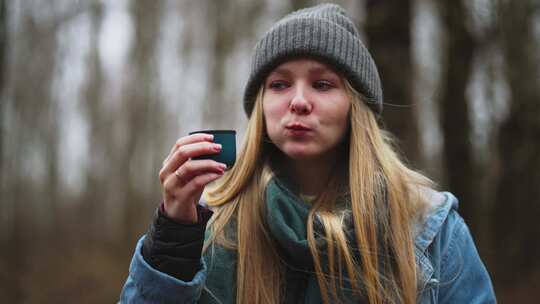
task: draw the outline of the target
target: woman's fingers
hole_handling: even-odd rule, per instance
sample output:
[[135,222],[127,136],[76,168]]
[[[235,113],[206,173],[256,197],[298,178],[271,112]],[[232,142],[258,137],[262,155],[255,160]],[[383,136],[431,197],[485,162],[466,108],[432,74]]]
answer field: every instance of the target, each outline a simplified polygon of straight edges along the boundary
[[200,175],[199,175],[192,179],[186,184],[184,189],[186,193],[187,196],[191,196],[201,192],[201,191],[206,185],[222,176],[224,174],[222,173],[218,173],[210,172],[212,173],[208,173]]
[[177,178],[181,186],[186,184],[192,179],[201,174],[209,172],[215,172],[213,173],[223,174],[226,168],[226,165],[212,160],[193,160],[186,162],[175,171],[174,174]]
[[213,172],[210,172],[198,175],[185,184],[183,187],[171,186],[168,185],[177,182],[173,179],[176,177],[174,173],[166,180],[165,184],[169,187],[173,187],[172,189],[173,193],[165,193],[164,196],[165,211],[168,216],[182,223],[197,223],[197,218],[196,205],[200,198],[205,186],[215,180],[222,176],[222,174]]
[[204,141],[190,144],[183,145],[178,148],[170,157],[165,164],[161,170],[159,176],[162,184],[167,177],[185,163],[190,158],[208,154],[213,154],[221,152],[221,145],[208,142]]
[[163,184],[165,191],[172,194],[177,192],[177,188],[183,188],[198,176],[210,173],[215,173],[220,176],[225,172],[226,165],[212,160],[207,159],[205,160],[193,160],[186,162],[182,165],[176,170],[167,177]]
[[164,197],[165,202],[170,201],[175,202],[170,206],[177,206],[174,208],[180,208],[180,204],[187,208],[188,206],[197,202],[199,198],[195,198],[195,196],[200,196],[205,186],[223,175],[223,173],[213,172],[207,172],[195,176],[195,177],[187,181],[181,186],[179,186],[180,181],[178,176],[172,173],[166,180],[163,188],[165,192]]
[[191,135],[185,136],[178,139],[171,149],[170,152],[163,162],[164,167],[166,163],[170,158],[178,149],[180,147],[184,145],[205,141],[208,142],[212,142],[213,140],[213,134],[197,133]]
[[195,203],[199,200],[203,190],[206,185],[223,175],[226,167],[225,165],[209,159],[193,160],[192,158],[203,155],[219,153],[222,145],[214,144],[212,135],[200,133],[187,136],[181,138],[177,141],[164,161],[159,176],[163,189],[163,195],[166,211],[169,216],[182,222],[197,222]]

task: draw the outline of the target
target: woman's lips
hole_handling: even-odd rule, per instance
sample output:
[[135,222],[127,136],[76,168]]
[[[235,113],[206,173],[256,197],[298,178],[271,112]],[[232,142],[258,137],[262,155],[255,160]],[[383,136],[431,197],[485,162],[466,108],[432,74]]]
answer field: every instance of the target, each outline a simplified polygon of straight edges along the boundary
[[291,135],[296,136],[304,136],[310,133],[312,130],[311,128],[304,124],[298,123],[291,123],[286,125],[286,129],[288,130]]
[[289,129],[296,130],[300,130],[311,131],[311,128],[306,125],[301,123],[296,122],[294,123],[290,123],[286,125],[286,128]]

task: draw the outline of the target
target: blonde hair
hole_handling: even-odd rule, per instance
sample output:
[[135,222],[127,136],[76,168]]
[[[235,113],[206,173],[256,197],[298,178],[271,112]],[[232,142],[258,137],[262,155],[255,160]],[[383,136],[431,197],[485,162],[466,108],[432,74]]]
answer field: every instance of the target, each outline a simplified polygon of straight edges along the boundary
[[[431,186],[431,180],[408,168],[399,158],[388,135],[381,130],[373,113],[365,104],[362,96],[345,81],[351,102],[348,148],[347,178],[356,244],[354,249],[348,244],[343,225],[343,213],[336,212],[335,207],[339,194],[340,176],[336,175],[330,178],[330,187],[318,197],[309,213],[307,221],[307,236],[322,297],[324,303],[339,302],[338,288],[343,286],[344,269],[355,294],[365,298],[370,303],[415,303],[417,290],[415,258],[411,228],[412,221],[424,205],[417,186]],[[269,162],[272,146],[265,139],[265,127],[262,107],[263,91],[262,87],[257,96],[247,129],[243,145],[235,166],[211,189],[205,192],[206,199],[215,212],[209,226],[212,236],[205,242],[204,251],[216,244],[237,251],[236,288],[236,303],[279,303],[283,296],[284,265],[280,258],[274,241],[270,235],[265,218],[264,191],[273,174]],[[313,225],[316,214],[324,227],[328,265],[323,266],[320,252],[316,245]],[[228,227],[233,228],[235,237],[228,235]]]

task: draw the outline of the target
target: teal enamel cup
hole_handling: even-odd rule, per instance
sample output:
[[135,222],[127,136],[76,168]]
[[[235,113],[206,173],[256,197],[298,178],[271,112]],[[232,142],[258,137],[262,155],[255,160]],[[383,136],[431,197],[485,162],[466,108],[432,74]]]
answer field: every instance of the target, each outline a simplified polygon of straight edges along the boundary
[[229,169],[234,165],[236,158],[236,130],[201,130],[197,131],[189,132],[189,135],[199,133],[212,134],[214,137],[213,142],[216,143],[221,144],[222,148],[220,152],[221,153],[203,155],[192,159],[211,159],[218,162],[223,163],[227,165],[227,169]]

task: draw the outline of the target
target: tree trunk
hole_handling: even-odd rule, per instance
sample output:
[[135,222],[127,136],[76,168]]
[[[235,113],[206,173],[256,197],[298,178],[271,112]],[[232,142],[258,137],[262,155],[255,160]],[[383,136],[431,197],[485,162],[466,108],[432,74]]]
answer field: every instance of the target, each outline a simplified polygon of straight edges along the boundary
[[463,1],[441,1],[439,6],[447,39],[446,52],[446,59],[443,63],[443,75],[441,91],[440,110],[441,123],[444,140],[443,153],[443,163],[446,173],[448,187],[458,198],[460,202],[460,213],[465,219],[473,232],[477,229],[474,221],[478,199],[476,182],[479,177],[476,173],[471,140],[471,124],[469,112],[469,105],[465,92],[470,78],[475,47],[473,36],[466,26],[467,14]]
[[102,156],[107,148],[111,146],[110,133],[111,127],[108,116],[103,109],[102,95],[103,93],[103,77],[102,64],[99,57],[99,45],[98,40],[102,22],[104,7],[101,5],[96,5],[90,10],[91,26],[90,42],[91,48],[88,57],[88,66],[87,70],[88,80],[86,85],[82,90],[82,94],[84,101],[84,114],[90,125],[89,138],[89,164],[96,164],[89,167],[86,171],[86,178],[85,191],[79,209],[80,213],[85,215],[79,220],[82,224],[76,228],[81,229],[78,233],[87,235],[85,242],[92,244],[102,236],[96,234],[91,232],[101,230],[97,227],[104,226],[97,223],[97,219],[101,219],[105,210],[106,194],[103,190],[107,185],[107,181],[99,174],[100,170],[100,166],[106,167],[110,167],[110,158]]
[[387,128],[398,140],[404,155],[414,166],[422,166],[422,159],[419,144],[418,122],[416,104],[412,99],[412,71],[411,64],[412,60],[410,27],[411,17],[411,1],[384,1],[368,0],[366,4],[368,13],[365,29],[369,43],[368,47],[377,65],[383,86],[384,102],[383,119]]
[[498,276],[507,279],[504,283],[518,283],[532,273],[539,270],[540,262],[538,258],[540,251],[540,227],[537,223],[540,213],[540,92],[538,85],[539,73],[540,48],[533,30],[535,8],[532,0],[522,1],[501,1],[499,9],[502,45],[504,51],[506,75],[510,90],[510,102],[509,115],[500,127],[499,140],[499,148],[501,159],[501,177],[496,189],[497,195],[494,224],[497,266],[500,271]]
[[[130,63],[133,72],[128,83],[129,90],[125,97],[125,103],[128,109],[125,114],[129,130],[123,152],[117,155],[119,162],[119,172],[123,173],[134,172],[131,167],[143,149],[151,145],[158,135],[148,132],[152,123],[152,111],[157,103],[154,99],[158,97],[157,90],[157,70],[155,50],[158,43],[160,19],[161,21],[160,1],[139,1],[132,3],[131,9],[133,13],[135,30],[134,43],[130,56]],[[125,238],[135,242],[137,237],[133,232],[142,232],[148,224],[140,221],[144,214],[151,214],[144,204],[147,197],[143,194],[144,185],[135,185],[137,179],[133,177],[119,176],[122,180],[121,187],[124,191],[125,214],[123,215],[125,220]],[[141,167],[141,173],[145,171]]]
[[212,56],[209,61],[211,63],[208,67],[208,72],[209,84],[207,92],[207,100],[204,101],[203,122],[207,123],[214,128],[226,128],[226,122],[222,121],[224,117],[223,113],[232,107],[231,106],[225,95],[226,79],[226,60],[229,56],[234,44],[234,37],[240,35],[231,31],[231,27],[227,23],[230,19],[230,4],[218,1],[209,1],[207,9],[208,19],[211,23],[212,27],[210,30],[210,42],[212,46],[210,56]]
[[[2,99],[5,98],[4,93],[5,83],[7,47],[8,46],[7,33],[7,24],[8,26],[7,17],[7,5],[5,0],[0,0],[0,100],[4,100]],[[6,102],[2,101],[0,107],[0,187],[2,187],[3,177],[4,173],[3,169],[4,149],[3,151],[4,134],[5,134],[3,129],[4,125],[3,121],[4,115],[4,109],[5,103]]]

